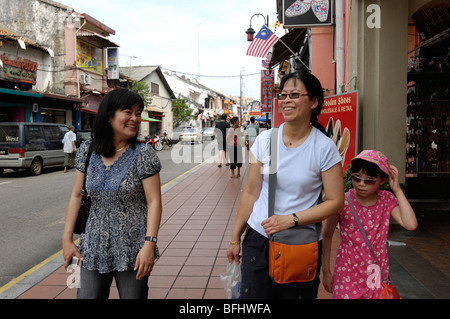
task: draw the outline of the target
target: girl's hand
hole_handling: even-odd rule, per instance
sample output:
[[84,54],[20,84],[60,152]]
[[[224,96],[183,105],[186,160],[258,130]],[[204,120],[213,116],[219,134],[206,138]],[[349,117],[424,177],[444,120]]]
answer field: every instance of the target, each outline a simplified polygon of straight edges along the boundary
[[398,170],[395,166],[391,165],[390,166],[389,183],[390,187],[394,193],[395,193],[402,190],[401,189],[399,182],[399,174]]

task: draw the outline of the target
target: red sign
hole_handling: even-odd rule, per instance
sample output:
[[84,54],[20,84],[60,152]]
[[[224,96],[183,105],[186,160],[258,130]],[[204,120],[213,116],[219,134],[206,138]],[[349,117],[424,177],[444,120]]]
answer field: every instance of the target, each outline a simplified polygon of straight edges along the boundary
[[36,80],[37,74],[38,63],[22,58],[14,56],[6,56],[4,53],[0,58],[2,62],[3,66],[0,70],[0,79],[2,80],[33,84],[34,85],[36,84]]
[[329,136],[336,144],[342,159],[343,170],[346,171],[347,167],[350,163],[351,159],[357,155],[358,119],[358,92],[352,92],[333,96],[325,97],[323,107],[320,115],[319,116],[319,122],[326,130]]
[[274,94],[272,90],[271,90],[274,86],[274,77],[275,73],[274,70],[262,70],[261,73],[261,112],[266,113],[270,113],[272,109]]

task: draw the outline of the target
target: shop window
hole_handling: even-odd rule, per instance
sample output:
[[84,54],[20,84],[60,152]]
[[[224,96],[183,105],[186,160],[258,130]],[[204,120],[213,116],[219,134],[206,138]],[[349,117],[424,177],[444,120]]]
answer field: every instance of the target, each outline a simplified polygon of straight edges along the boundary
[[42,122],[47,123],[67,124],[66,123],[66,116],[65,111],[43,109],[41,114],[42,116]]

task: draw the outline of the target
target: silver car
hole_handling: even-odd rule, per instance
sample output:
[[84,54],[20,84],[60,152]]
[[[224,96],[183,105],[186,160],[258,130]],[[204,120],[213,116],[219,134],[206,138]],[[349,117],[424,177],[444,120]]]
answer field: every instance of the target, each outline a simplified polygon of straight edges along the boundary
[[186,143],[201,143],[203,142],[202,137],[202,133],[201,129],[199,129],[192,127],[186,127],[184,131],[180,134],[179,139],[179,140],[181,144]]

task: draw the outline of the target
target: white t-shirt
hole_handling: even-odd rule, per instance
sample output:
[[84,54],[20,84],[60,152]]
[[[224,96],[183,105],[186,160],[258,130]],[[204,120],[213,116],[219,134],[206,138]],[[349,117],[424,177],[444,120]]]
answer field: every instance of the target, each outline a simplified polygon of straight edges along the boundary
[[64,146],[63,149],[64,153],[72,153],[73,150],[74,152],[76,148],[72,149],[72,142],[75,141],[76,141],[76,136],[74,132],[70,131],[64,135],[64,137],[62,141]]
[[[303,144],[296,148],[292,149],[287,148],[283,142],[282,135],[284,124],[279,127],[278,138],[278,158],[277,185],[275,199],[275,214],[282,215],[286,215],[299,212],[309,208],[315,206],[322,190],[322,185],[321,172],[325,171],[341,161],[341,157],[334,142],[317,129],[313,127],[309,136]],[[259,135],[250,150],[257,160],[264,164],[264,175],[262,187],[260,195],[253,207],[253,211],[250,216],[248,221],[248,225],[261,234],[267,237],[261,223],[264,220],[268,218],[268,188],[269,175],[267,174],[269,167],[269,144],[272,129],[263,132]]]

